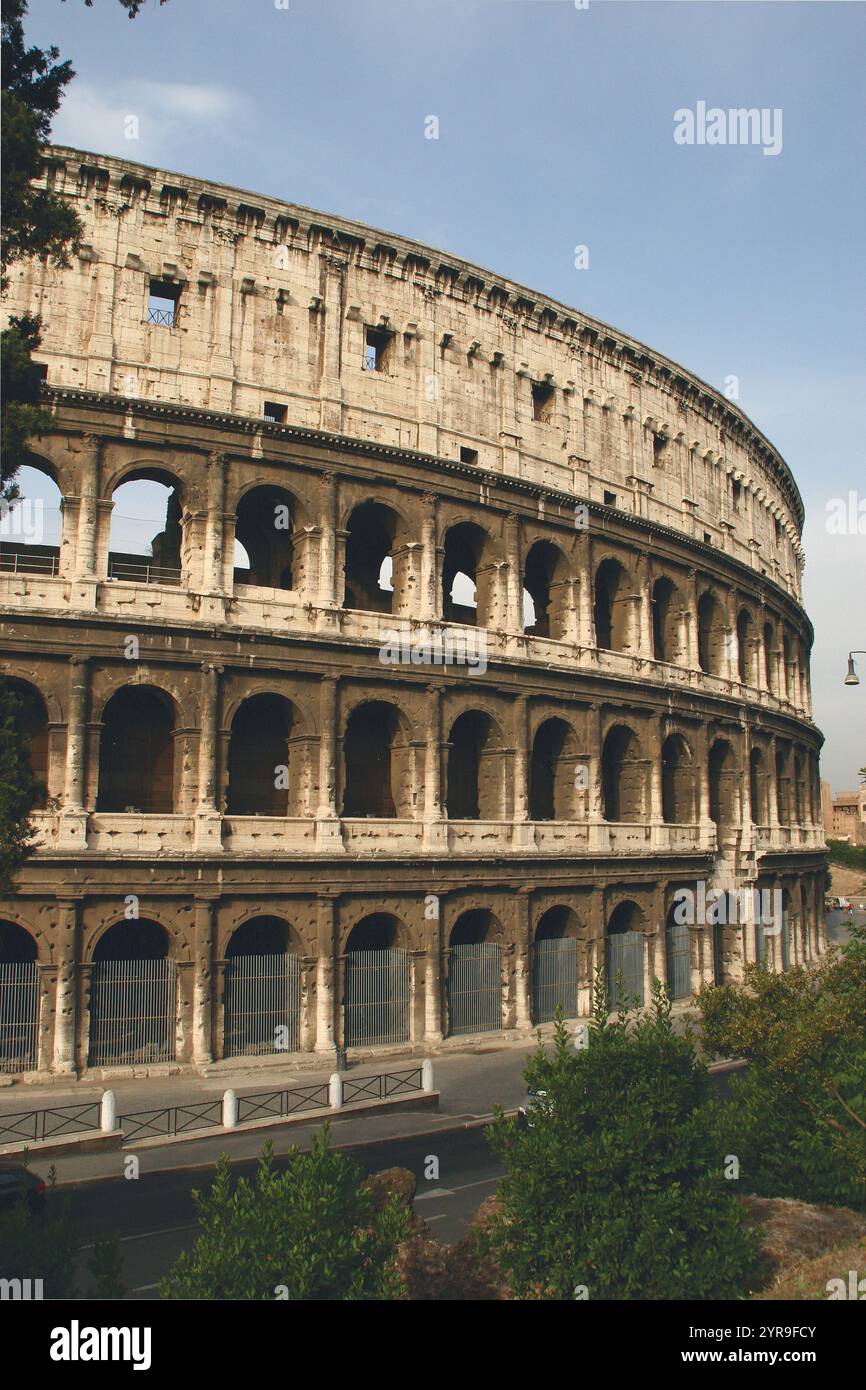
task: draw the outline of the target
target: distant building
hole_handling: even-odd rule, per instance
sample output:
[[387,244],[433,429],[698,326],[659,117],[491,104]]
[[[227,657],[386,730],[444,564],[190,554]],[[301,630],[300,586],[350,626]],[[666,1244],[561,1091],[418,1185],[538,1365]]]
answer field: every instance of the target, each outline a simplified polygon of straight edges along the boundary
[[833,797],[828,783],[822,781],[822,804],[824,819],[825,833],[826,839],[844,840],[856,845],[866,845],[866,783],[858,791],[842,792]]

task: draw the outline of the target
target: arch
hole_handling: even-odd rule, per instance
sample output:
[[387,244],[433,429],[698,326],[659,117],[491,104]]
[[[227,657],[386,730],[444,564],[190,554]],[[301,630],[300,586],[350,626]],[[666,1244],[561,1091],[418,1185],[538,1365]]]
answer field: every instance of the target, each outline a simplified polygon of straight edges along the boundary
[[787,826],[791,824],[793,811],[791,791],[790,764],[790,748],[782,743],[777,743],[775,763],[777,819],[780,825]]
[[111,487],[110,498],[112,506],[109,530],[108,578],[135,582],[151,582],[178,585],[181,581],[185,540],[181,482],[166,470],[139,464],[121,473]]
[[490,626],[493,614],[495,573],[492,568],[492,542],[487,532],[474,522],[462,521],[450,527],[445,535],[442,575],[443,593],[443,616],[446,621],[482,627]]
[[289,591],[294,588],[293,560],[295,519],[297,515],[297,502],[293,495],[284,488],[270,484],[259,484],[242,493],[236,505],[235,543],[242,547],[248,560],[248,567],[239,566],[236,552],[234,570],[234,583]]
[[59,574],[63,522],[63,498],[56,480],[56,470],[45,459],[30,453],[15,475],[13,496],[4,512],[0,543],[0,572],[19,572],[55,576]]
[[757,686],[757,643],[755,623],[749,610],[744,607],[739,610],[737,621],[737,643],[738,675],[741,683]]
[[778,688],[776,665],[773,647],[775,637],[773,624],[768,621],[764,624],[762,636],[766,679],[766,688],[770,693],[777,694]]
[[504,814],[504,757],[500,730],[490,715],[477,709],[463,712],[452,724],[448,740],[446,800],[446,814],[449,819],[492,820],[501,819]]
[[628,573],[620,562],[612,558],[607,558],[600,563],[596,570],[594,582],[594,619],[596,646],[600,649],[619,651],[629,651],[632,645],[631,630],[630,582]]
[[803,757],[799,752],[794,754],[793,796],[795,824],[802,826],[806,823],[806,784]]
[[688,924],[679,920],[678,910],[674,905],[668,913],[665,930],[666,982],[668,996],[671,1001],[691,997],[691,955],[690,934]]
[[381,818],[410,817],[412,812],[411,769],[411,751],[405,718],[397,707],[385,701],[371,700],[356,705],[349,715],[343,740],[343,763],[344,777],[342,814],[347,817],[376,817]]
[[90,982],[90,1026],[88,1059],[91,1065],[112,1065],[172,1061],[175,1053],[176,1007],[176,963],[170,958],[168,937],[164,928],[150,918],[115,923],[104,931],[95,944]]
[[394,592],[391,580],[395,542],[400,526],[400,518],[394,509],[380,502],[368,499],[355,506],[348,519],[345,554],[343,607],[391,614],[394,608]]
[[410,985],[408,952],[398,943],[406,939],[405,925],[393,914],[377,912],[366,915],[351,928],[346,944],[344,1006],[346,1045],[352,1047],[408,1042],[410,1027]]
[[678,662],[681,652],[680,631],[680,613],[681,603],[678,589],[671,579],[662,575],[653,585],[651,600],[653,646],[653,655],[656,660],[671,663]]
[[489,940],[493,935],[501,930],[498,920],[490,910],[482,908],[471,908],[460,913],[452,927],[449,936],[449,945],[477,945]]
[[633,730],[626,726],[618,725],[610,729],[605,737],[602,755],[602,787],[604,820],[611,822],[638,822],[643,815],[645,798],[645,773],[639,742]]
[[278,694],[258,693],[242,701],[232,719],[228,753],[228,779],[226,797],[226,814],[233,815],[287,816],[296,809],[299,799],[299,768],[293,764],[291,738],[296,719],[296,711],[289,700]]
[[449,937],[447,992],[449,1032],[453,1035],[494,1031],[502,1029],[502,958],[500,941],[491,939],[501,934],[500,924],[492,912],[482,907],[463,911],[453,924]]
[[552,1021],[560,1008],[565,1018],[576,1018],[578,1011],[578,973],[577,936],[579,925],[576,913],[567,905],[554,905],[546,910],[537,923],[530,955],[531,991],[531,1016],[533,1025]]
[[19,924],[6,920],[0,920],[0,1073],[17,1074],[35,1070],[38,1065],[40,998],[37,943],[31,933]]
[[643,914],[635,902],[627,900],[618,904],[608,919],[607,930],[607,976],[609,1005],[611,1009],[616,1009],[635,996],[639,1006],[643,1006],[645,998],[644,981],[644,951]]
[[708,763],[710,816],[719,829],[726,828],[737,822],[737,787],[739,776],[733,751],[729,742],[723,739],[717,739],[710,749]]
[[580,928],[580,923],[576,912],[569,906],[562,904],[557,904],[546,909],[538,920],[535,930],[534,938],[535,942],[568,938],[576,938]]
[[726,631],[723,612],[720,604],[711,590],[705,590],[699,599],[697,614],[699,668],[706,673],[718,676],[725,674],[724,660]]
[[749,778],[751,813],[753,822],[759,825],[766,825],[769,821],[768,783],[765,760],[763,753],[759,747],[753,747],[750,752],[749,765]]
[[31,809],[41,809],[46,805],[49,764],[49,719],[45,701],[39,690],[29,682],[16,678],[2,676],[0,680],[0,688],[9,691],[13,695],[11,714],[17,734],[27,752],[27,758],[36,783],[35,793]]
[[531,547],[526,558],[524,570],[524,587],[532,602],[534,620],[531,625],[524,624],[525,631],[530,634],[565,641],[569,635],[569,617],[571,605],[570,568],[567,560],[560,548],[547,540],[538,540]]
[[784,699],[791,699],[791,685],[792,675],[791,671],[792,649],[790,637],[784,633],[782,643],[781,684],[781,693]]
[[664,822],[670,824],[694,824],[698,816],[695,768],[690,747],[684,736],[674,732],[666,738],[662,746],[662,805]]
[[226,946],[227,965],[225,979],[224,1056],[257,1055],[297,1051],[300,1044],[300,960],[289,924],[280,917],[263,915],[252,917],[235,928]]
[[284,918],[272,915],[256,915],[237,925],[232,931],[225,948],[226,959],[241,956],[265,956],[285,953],[291,948],[298,949],[292,928]]
[[577,762],[575,734],[570,725],[559,717],[545,719],[538,727],[533,740],[529,771],[529,816],[531,820],[574,819],[576,814],[576,792],[575,775]]
[[133,811],[146,814],[171,814],[174,809],[174,747],[175,709],[173,700],[165,691],[150,685],[126,685],[117,690],[108,700],[103,710],[100,742],[97,811],[110,812]]

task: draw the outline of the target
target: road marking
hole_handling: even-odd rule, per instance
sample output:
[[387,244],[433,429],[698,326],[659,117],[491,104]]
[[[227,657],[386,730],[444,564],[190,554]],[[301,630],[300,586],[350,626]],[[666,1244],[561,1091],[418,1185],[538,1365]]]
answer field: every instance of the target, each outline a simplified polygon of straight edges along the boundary
[[[118,1244],[144,1239],[152,1238],[177,1232],[198,1229],[198,1223],[191,1223],[193,1224],[170,1228],[164,1228],[160,1230],[126,1236],[118,1238]],[[79,1246],[79,1250],[89,1250],[95,1248],[93,1244]]]
[[414,1197],[416,1202],[433,1198],[451,1196],[463,1191],[482,1185],[497,1182],[504,1175],[498,1174],[483,1179],[460,1185],[454,1189],[446,1189],[438,1188]]

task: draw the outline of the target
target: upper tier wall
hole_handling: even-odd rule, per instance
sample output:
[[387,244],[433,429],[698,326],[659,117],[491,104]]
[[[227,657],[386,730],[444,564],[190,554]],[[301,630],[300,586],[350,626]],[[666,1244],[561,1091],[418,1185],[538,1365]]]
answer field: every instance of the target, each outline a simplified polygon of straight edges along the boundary
[[[261,417],[267,400],[284,412],[285,423],[458,459],[463,449],[480,470],[498,471],[632,512],[720,547],[800,598],[802,502],[787,466],[761,433],[730,402],[671,361],[598,321],[451,256],[346,220],[110,157],[54,147],[45,161],[45,182],[71,199],[85,227],[80,252],[62,272],[35,261],[14,266],[6,312],[39,311],[44,323],[42,350],[51,383]],[[148,322],[151,281],[167,281],[180,294],[174,324]],[[380,332],[381,369],[364,369],[367,330]]]

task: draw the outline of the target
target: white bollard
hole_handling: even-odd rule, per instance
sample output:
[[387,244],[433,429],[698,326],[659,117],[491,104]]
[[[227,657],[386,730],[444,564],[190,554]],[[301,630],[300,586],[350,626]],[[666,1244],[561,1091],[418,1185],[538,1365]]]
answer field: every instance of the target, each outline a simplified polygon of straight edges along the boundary
[[238,1122],[238,1100],[236,1094],[233,1089],[229,1089],[224,1092],[222,1104],[222,1123],[225,1128],[235,1128]]
[[432,1060],[426,1059],[422,1062],[421,1075],[421,1088],[423,1092],[430,1093],[434,1090],[433,1065]]
[[338,1109],[342,1107],[343,1103],[343,1083],[342,1076],[336,1072],[331,1075],[329,1083],[329,1105],[331,1109]]
[[100,1125],[101,1132],[105,1134],[112,1133],[117,1129],[117,1118],[116,1097],[114,1091],[106,1090],[103,1095],[101,1102]]

